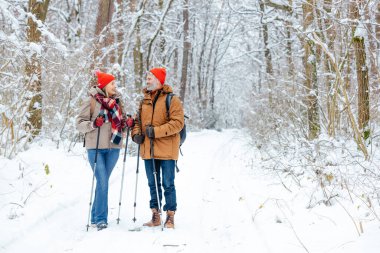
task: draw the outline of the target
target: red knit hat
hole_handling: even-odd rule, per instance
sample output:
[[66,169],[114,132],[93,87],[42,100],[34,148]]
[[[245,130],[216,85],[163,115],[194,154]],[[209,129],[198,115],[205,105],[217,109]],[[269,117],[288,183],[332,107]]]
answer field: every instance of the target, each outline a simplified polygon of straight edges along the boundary
[[159,80],[161,84],[164,84],[165,83],[166,73],[166,69],[164,68],[154,68],[149,71]]
[[101,72],[102,71],[96,71],[96,73],[98,80],[98,86],[101,90],[102,89],[107,85],[114,80],[115,80],[115,77],[113,75]]

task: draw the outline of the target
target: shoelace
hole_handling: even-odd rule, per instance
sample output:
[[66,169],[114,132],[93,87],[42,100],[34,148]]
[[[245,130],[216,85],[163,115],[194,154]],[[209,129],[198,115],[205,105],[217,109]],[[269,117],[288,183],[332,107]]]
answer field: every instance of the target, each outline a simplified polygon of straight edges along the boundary
[[175,224],[174,223],[174,216],[169,216],[169,214],[166,218],[166,222],[165,223]]
[[153,213],[152,220],[154,222],[158,221],[160,217],[159,212],[155,212],[157,213]]

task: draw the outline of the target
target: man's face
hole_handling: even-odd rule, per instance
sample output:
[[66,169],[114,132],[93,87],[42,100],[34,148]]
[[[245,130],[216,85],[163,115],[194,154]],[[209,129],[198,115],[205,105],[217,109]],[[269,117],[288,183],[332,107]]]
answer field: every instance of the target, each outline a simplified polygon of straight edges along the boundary
[[160,88],[160,83],[152,74],[148,73],[147,76],[147,81],[146,79],[147,85],[147,90],[152,91],[156,90]]
[[156,81],[153,75],[148,73],[147,76],[147,80],[146,78],[147,84],[147,86],[154,85],[155,85],[155,81]]

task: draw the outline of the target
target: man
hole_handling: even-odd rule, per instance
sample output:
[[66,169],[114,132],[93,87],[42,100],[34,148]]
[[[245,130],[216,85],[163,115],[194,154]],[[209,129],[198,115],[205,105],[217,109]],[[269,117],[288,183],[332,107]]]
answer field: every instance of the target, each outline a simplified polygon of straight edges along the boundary
[[[169,93],[172,93],[172,89],[169,85],[165,84],[166,72],[165,68],[152,68],[147,75],[147,84],[143,91],[144,97],[139,107],[139,113],[132,132],[132,140],[140,145],[140,154],[145,164],[146,173],[150,190],[150,207],[152,211],[152,220],[142,225],[151,227],[161,225],[161,210],[162,192],[161,185],[163,186],[165,199],[165,203],[163,210],[167,212],[166,220],[164,226],[167,228],[174,228],[174,215],[177,208],[175,184],[174,185],[175,173],[175,162],[178,158],[179,153],[180,137],[179,133],[184,125],[184,114],[182,104],[180,100],[177,96],[173,96],[168,114],[166,107],[166,98]],[[157,200],[157,190],[156,188],[155,175],[157,180],[159,200]]]

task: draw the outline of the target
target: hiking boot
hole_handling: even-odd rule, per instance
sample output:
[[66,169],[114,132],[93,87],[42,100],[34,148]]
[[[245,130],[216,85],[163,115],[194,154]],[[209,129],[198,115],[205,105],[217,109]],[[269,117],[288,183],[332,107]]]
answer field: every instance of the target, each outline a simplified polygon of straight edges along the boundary
[[97,226],[97,230],[99,231],[104,229],[107,228],[107,223],[103,222],[99,223],[95,226]]
[[151,221],[148,222],[143,224],[143,226],[153,227],[156,226],[160,226],[161,224],[160,214],[158,210],[155,208],[150,209],[152,210],[152,217]]
[[166,228],[173,228],[174,230],[174,219],[175,211],[172,211],[168,210],[167,213],[166,220],[164,226]]

